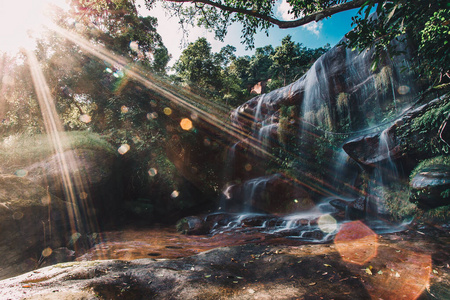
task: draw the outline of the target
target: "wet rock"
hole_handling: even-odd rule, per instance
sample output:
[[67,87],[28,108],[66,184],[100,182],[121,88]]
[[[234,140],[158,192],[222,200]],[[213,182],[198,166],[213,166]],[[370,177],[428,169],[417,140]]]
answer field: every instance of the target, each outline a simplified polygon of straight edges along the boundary
[[245,227],[260,227],[264,225],[268,220],[272,218],[272,216],[268,215],[253,215],[255,216],[249,215],[251,216],[244,217],[241,221],[242,226]]
[[434,208],[447,205],[450,205],[450,167],[443,165],[431,165],[424,168],[418,172],[410,182],[411,192],[410,201],[418,203],[419,207],[424,208]]
[[352,201],[347,201],[340,199],[335,199],[330,201],[329,204],[341,211],[345,212],[345,218],[349,220],[358,220],[364,218],[365,214],[365,199],[361,197],[356,199]]
[[189,216],[184,218],[183,218],[177,222],[176,227],[177,231],[182,232],[180,233],[186,234],[199,235],[206,234],[210,231],[206,227],[204,221],[200,217],[194,216]]
[[[447,103],[449,95],[435,99],[425,104],[413,109],[395,121],[393,125],[386,129],[384,133],[380,132],[358,137],[344,144],[343,148],[350,157],[359,163],[366,166],[374,167],[378,164],[389,159],[394,160],[407,156],[410,160],[414,158],[418,158],[422,159],[432,157],[433,153],[426,147],[424,147],[423,143],[429,144],[432,140],[435,145],[443,145],[436,134],[442,121],[436,120],[429,124],[430,120],[426,115],[440,114],[437,110]],[[441,136],[445,140],[450,140],[450,130],[446,126],[442,128]],[[380,151],[380,144],[382,148],[388,148],[383,151]],[[442,120],[446,117],[442,114],[441,118]],[[436,127],[434,130],[432,126]]]
[[247,210],[274,214],[279,213],[289,213],[305,211],[310,209],[315,206],[311,196],[308,191],[293,180],[281,174],[275,174],[273,175],[254,178],[234,187],[231,191],[236,193],[230,196],[229,203],[240,203],[242,207],[240,211]]
[[323,240],[324,236],[324,233],[320,230],[315,230],[313,231],[306,231],[300,236],[304,239],[308,240],[316,240],[320,241]]
[[208,214],[204,219],[205,226],[209,229],[207,230],[210,231],[215,228],[218,227],[226,226],[236,217],[232,214],[226,213],[211,213],[213,214]]

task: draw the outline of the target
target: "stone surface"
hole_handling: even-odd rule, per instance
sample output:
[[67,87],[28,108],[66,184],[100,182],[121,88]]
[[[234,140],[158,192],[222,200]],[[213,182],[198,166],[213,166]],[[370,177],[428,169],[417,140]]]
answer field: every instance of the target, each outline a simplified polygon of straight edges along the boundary
[[[348,234],[336,244],[285,246],[267,246],[251,244],[217,249],[186,258],[169,260],[142,259],[131,261],[112,260],[65,263],[48,267],[5,280],[0,281],[0,298],[5,299],[208,299],[399,299],[448,299],[450,292],[450,271],[447,264],[450,243],[448,230],[432,228],[411,228],[408,232],[379,236],[371,234]],[[361,222],[348,226],[357,231],[363,226]],[[371,254],[369,260],[360,261],[367,253]],[[361,228],[362,233],[368,231]]]
[[[36,268],[46,261],[53,260],[58,256],[62,261],[72,259],[66,255],[61,256],[61,251],[52,251],[66,245],[70,238],[71,234],[67,216],[67,208],[65,203],[56,197],[48,193],[45,189],[25,178],[9,175],[0,175],[0,251],[2,255],[0,261],[0,278],[10,277]],[[48,253],[41,254],[46,248],[51,249]]]
[[418,203],[420,207],[427,208],[434,208],[447,205],[450,205],[450,167],[445,165],[431,165],[424,168],[418,172],[410,182],[411,192],[410,201]]
[[359,198],[352,201],[347,201],[340,199],[334,199],[330,201],[330,205],[331,205],[341,211],[345,212],[345,218],[349,220],[358,220],[364,218],[366,214],[365,203],[365,199],[363,198]]
[[[441,124],[421,124],[422,127],[411,130],[412,126],[418,126],[419,121],[414,121],[433,110],[444,102],[441,101],[446,97],[440,97],[420,106],[413,108],[392,123],[394,124],[385,130],[385,135],[389,141],[388,145],[389,151],[379,151],[381,142],[382,132],[373,133],[355,138],[345,143],[343,148],[349,156],[360,164],[373,167],[381,162],[391,159],[395,160],[403,157],[407,157],[411,160],[429,158],[434,154],[426,150],[427,148],[421,147],[421,143],[439,143],[437,133],[426,126],[438,126]],[[446,140],[450,139],[450,132],[446,125],[442,131],[442,138]]]
[[[79,199],[90,206],[88,211],[95,212],[95,216],[99,218],[110,219],[114,217],[122,200],[122,189],[120,179],[121,174],[118,172],[118,163],[117,156],[106,149],[86,149],[80,148],[53,155],[43,160],[28,166],[22,168],[27,171],[27,178],[43,187],[48,188],[49,192],[65,200],[70,201],[67,196],[70,190],[72,190],[76,199]],[[61,161],[66,164],[62,167]]]

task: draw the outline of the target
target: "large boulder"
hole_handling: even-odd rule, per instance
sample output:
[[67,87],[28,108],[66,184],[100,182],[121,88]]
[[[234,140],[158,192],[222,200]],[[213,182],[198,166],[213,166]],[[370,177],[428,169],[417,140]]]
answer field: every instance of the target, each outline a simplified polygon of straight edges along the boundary
[[117,153],[110,145],[95,134],[87,132],[69,132],[60,134],[59,139],[58,152],[55,154],[55,146],[48,142],[48,135],[22,136],[7,139],[0,145],[2,152],[10,155],[0,163],[0,170],[6,174],[13,174],[25,178],[42,187],[52,194],[65,201],[77,203],[82,207],[82,217],[86,220],[92,220],[97,217],[103,224],[114,219],[122,200],[121,175]]
[[411,190],[411,196],[410,201],[418,203],[419,207],[426,208],[434,208],[442,206],[450,205],[450,166],[442,165],[431,165],[420,169],[410,182]]
[[[29,271],[41,265],[46,260],[52,259],[61,250],[55,250],[66,246],[71,236],[71,229],[68,222],[67,213],[68,204],[49,193],[46,189],[27,179],[12,175],[0,175],[0,252],[2,256],[0,263],[0,278],[5,278]],[[71,259],[69,255],[66,259],[58,258],[63,260]]]

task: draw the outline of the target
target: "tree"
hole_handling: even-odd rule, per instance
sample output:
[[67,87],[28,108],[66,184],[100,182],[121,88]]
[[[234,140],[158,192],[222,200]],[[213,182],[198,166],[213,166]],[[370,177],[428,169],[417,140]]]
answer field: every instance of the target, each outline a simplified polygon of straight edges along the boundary
[[[448,74],[450,67],[448,58],[449,48],[446,42],[448,36],[440,34],[429,34],[428,30],[434,26],[433,32],[448,32],[448,15],[450,7],[447,0],[433,0],[429,1],[419,0],[286,0],[291,7],[290,12],[294,19],[289,21],[285,21],[275,17],[277,2],[272,0],[259,0],[255,1],[237,0],[168,0],[167,8],[180,17],[180,22],[196,23],[213,30],[218,38],[222,39],[226,35],[228,26],[236,21],[243,25],[242,36],[245,42],[249,47],[253,47],[253,38],[256,32],[263,30],[267,31],[270,27],[289,28],[302,26],[311,22],[316,22],[337,13],[353,9],[360,8],[353,19],[356,28],[346,36],[350,39],[346,44],[350,47],[362,50],[371,47],[376,49],[375,65],[379,58],[386,50],[391,56],[402,52],[391,42],[395,40],[403,42],[407,35],[409,44],[421,49],[416,52],[419,69],[433,77]],[[151,9],[157,0],[146,0],[147,8]],[[442,63],[442,54],[446,57],[444,61],[445,65],[440,68],[432,67]],[[429,46],[434,44],[435,38],[439,38],[439,47]],[[370,14],[376,8],[377,18],[373,18]],[[424,69],[420,64],[428,66]],[[435,24],[430,28],[429,23]]]
[[276,48],[272,57],[273,63],[271,68],[272,78],[270,89],[278,88],[286,85],[294,81],[303,75],[320,56],[330,49],[329,43],[323,47],[312,49],[307,48],[298,43],[293,42],[290,35],[289,35],[282,39],[282,44]]
[[189,44],[187,48],[183,50],[179,60],[175,63],[174,68],[181,81],[188,85],[194,85],[203,89],[212,91],[216,91],[216,92],[222,88],[220,59],[212,53],[210,43],[204,38],[200,38],[196,41]]
[[134,1],[126,0],[103,0],[91,1],[76,0],[72,1],[73,9],[70,17],[76,17],[77,21],[77,28],[84,27],[83,33],[87,38],[99,41],[103,44],[110,50],[127,57],[131,57],[134,61],[147,65],[154,71],[161,74],[165,73],[168,61],[171,59],[167,49],[162,42],[161,36],[157,32],[157,19],[153,17],[143,17],[139,16],[135,6]]

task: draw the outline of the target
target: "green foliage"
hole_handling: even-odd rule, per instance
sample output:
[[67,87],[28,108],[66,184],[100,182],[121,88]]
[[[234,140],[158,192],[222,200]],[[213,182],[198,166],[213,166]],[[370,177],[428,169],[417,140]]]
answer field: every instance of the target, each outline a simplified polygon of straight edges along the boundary
[[375,188],[375,193],[384,199],[384,203],[388,211],[390,217],[395,221],[399,221],[403,220],[407,218],[414,217],[418,212],[417,206],[409,201],[410,193],[408,185],[404,184],[398,182],[380,187]]
[[[449,13],[447,1],[440,0],[426,1],[416,0],[412,1],[408,0],[382,1],[369,0],[362,5],[358,15],[352,18],[355,29],[346,35],[349,40],[346,43],[348,47],[362,51],[370,47],[376,49],[372,69],[376,70],[378,64],[386,54],[392,56],[407,52],[405,45],[407,42],[416,53],[414,63],[416,68],[420,73],[433,80],[447,74],[450,69],[450,54],[448,45],[449,29],[448,19]],[[377,18],[369,16],[372,10],[376,10]]]
[[450,111],[450,98],[448,95],[443,97],[440,101],[429,106],[429,108],[420,115],[406,121],[404,124],[396,128],[396,135],[403,148],[410,153],[432,154],[436,155],[443,154],[448,154],[450,150],[446,144],[441,141],[438,130],[447,117]]
[[441,155],[428,159],[426,159],[420,162],[414,169],[411,173],[410,176],[410,180],[412,180],[420,171],[429,166],[436,165],[442,165],[449,166],[450,168],[450,156],[445,155]]
[[450,76],[450,46],[449,42],[450,34],[450,9],[441,9],[433,13],[433,14],[425,24],[424,28],[421,30],[420,34],[419,55],[423,58],[420,66],[427,75],[432,76],[438,74]]
[[[2,168],[11,171],[17,166],[21,166],[38,162],[54,154],[54,149],[48,135],[44,134],[35,134],[31,135],[25,134],[13,134],[4,139],[0,145],[0,159],[2,162]],[[86,149],[99,150],[115,154],[116,152],[104,138],[97,134],[91,132],[81,131],[73,131],[71,132],[62,132],[59,134],[60,138],[60,146],[63,151],[74,149]]]
[[[450,73],[448,38],[449,26],[448,19],[450,7],[447,0],[434,0],[430,1],[416,0],[354,0],[350,1],[338,0],[286,0],[290,7],[289,13],[296,19],[288,21],[277,19],[277,10],[279,2],[270,0],[247,1],[239,0],[204,1],[200,0],[170,0],[164,2],[174,15],[178,16],[183,28],[186,24],[197,25],[202,25],[214,31],[217,37],[222,40],[227,33],[227,29],[232,23],[239,22],[242,26],[242,36],[243,42],[252,49],[255,34],[260,31],[265,31],[268,35],[268,29],[273,26],[284,28],[298,27],[350,9],[359,8],[358,13],[352,18],[355,29],[347,34],[348,39],[345,43],[349,48],[362,50],[370,48],[375,49],[375,55],[371,69],[376,70],[381,60],[385,59],[386,54],[393,56],[406,52],[406,41],[414,52],[416,67],[422,74],[434,80],[445,75],[449,77]],[[151,9],[157,0],[146,0],[147,8]],[[377,17],[370,16],[375,10]],[[193,5],[186,7],[182,5],[188,3]]]
[[419,217],[419,219],[428,223],[440,224],[444,224],[449,222],[450,220],[450,205],[446,206],[444,206],[433,209],[427,211],[422,213]]
[[196,42],[190,43],[186,49],[184,49],[178,61],[175,63],[174,68],[181,80],[183,82],[188,85],[194,85],[206,90],[217,91],[222,88],[220,63],[226,58],[224,57],[217,59],[219,55],[212,55],[210,43],[204,38],[199,38]]

